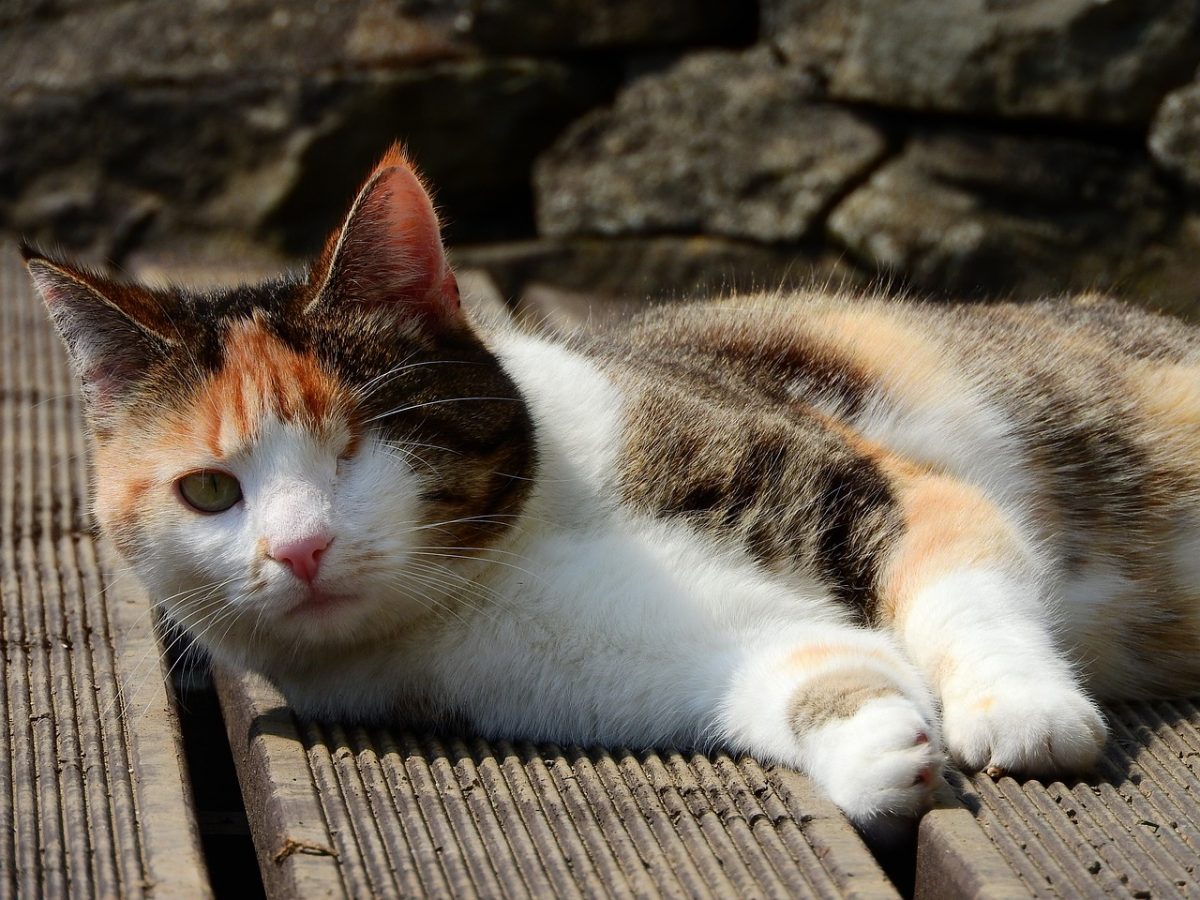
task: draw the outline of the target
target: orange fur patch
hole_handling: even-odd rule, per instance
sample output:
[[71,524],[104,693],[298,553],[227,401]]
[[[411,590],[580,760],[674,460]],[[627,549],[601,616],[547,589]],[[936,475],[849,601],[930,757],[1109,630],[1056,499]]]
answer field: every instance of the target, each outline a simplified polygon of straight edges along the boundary
[[221,370],[201,389],[194,401],[194,415],[207,452],[219,459],[230,455],[251,441],[263,418],[272,415],[284,421],[301,422],[324,431],[342,418],[337,412],[348,408],[345,388],[324,371],[312,355],[295,352],[265,330],[257,320],[251,320],[232,328],[225,345],[225,362]]
[[804,669],[817,666],[834,657],[846,656],[869,657],[887,661],[884,655],[872,649],[846,644],[817,644],[810,646],[802,647],[790,652],[785,661],[785,666],[790,669]]
[[1154,425],[1162,432],[1161,439],[1166,440],[1190,457],[1186,462],[1194,466],[1200,459],[1200,369],[1193,366],[1173,365],[1154,365],[1131,374],[1130,379]]
[[934,338],[909,326],[899,318],[900,311],[895,307],[886,310],[867,307],[854,307],[827,311],[807,323],[807,330],[823,342],[840,350],[850,362],[862,370],[871,373],[892,397],[916,406],[941,405],[951,393],[958,393],[963,387],[960,381],[949,377],[944,357]]
[[934,579],[953,570],[972,566],[1003,565],[1020,558],[1019,537],[1012,524],[1006,521],[992,503],[976,488],[952,478],[934,474],[925,474],[918,477],[900,477],[895,485],[904,517],[905,531],[882,578],[882,611],[894,619],[914,594]]
[[122,552],[127,552],[132,545],[127,546],[137,525],[145,510],[148,496],[154,484],[153,480],[140,473],[135,457],[131,459],[127,453],[122,460],[115,454],[107,456],[97,448],[97,465],[111,472],[125,473],[128,477],[98,479],[95,512],[114,542]]

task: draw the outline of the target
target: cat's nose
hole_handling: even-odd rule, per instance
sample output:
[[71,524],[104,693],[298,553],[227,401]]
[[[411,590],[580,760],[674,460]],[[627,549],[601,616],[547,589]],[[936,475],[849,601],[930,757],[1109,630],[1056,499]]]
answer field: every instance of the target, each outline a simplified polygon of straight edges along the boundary
[[331,542],[331,538],[325,534],[319,533],[299,540],[287,542],[270,547],[269,555],[277,561],[289,565],[296,576],[307,583],[311,583],[317,576],[321,557]]

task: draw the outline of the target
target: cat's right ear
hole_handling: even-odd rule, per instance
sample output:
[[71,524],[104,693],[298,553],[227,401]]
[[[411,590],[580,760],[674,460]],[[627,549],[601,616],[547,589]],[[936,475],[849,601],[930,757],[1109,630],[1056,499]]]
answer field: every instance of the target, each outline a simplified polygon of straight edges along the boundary
[[81,380],[86,407],[94,422],[102,424],[135,388],[150,365],[166,356],[176,339],[161,298],[138,286],[117,283],[46,257],[27,245],[22,245],[21,252],[28,270],[66,347],[74,370]]

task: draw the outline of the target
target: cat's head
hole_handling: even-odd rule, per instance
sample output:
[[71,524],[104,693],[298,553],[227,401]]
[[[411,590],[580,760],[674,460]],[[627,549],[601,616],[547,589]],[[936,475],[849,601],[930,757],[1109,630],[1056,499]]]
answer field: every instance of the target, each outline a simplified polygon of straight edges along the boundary
[[94,508],[98,521],[171,618],[224,658],[262,667],[279,653],[318,654],[419,630],[419,623],[483,602],[483,593],[461,588],[475,557],[497,537],[520,507],[535,463],[530,418],[516,388],[465,318],[429,196],[402,153],[393,148],[374,170],[320,256],[305,275],[205,294],[121,284],[27,250],[27,264],[81,379],[94,453]]

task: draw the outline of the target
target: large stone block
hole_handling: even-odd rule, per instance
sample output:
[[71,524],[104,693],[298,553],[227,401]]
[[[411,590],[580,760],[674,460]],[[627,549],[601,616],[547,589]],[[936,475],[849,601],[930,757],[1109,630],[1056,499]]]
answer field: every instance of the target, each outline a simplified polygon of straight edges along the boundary
[[1066,140],[1027,138],[974,133],[954,133],[914,138],[899,157],[879,169],[831,213],[828,230],[862,262],[882,270],[898,272],[923,289],[959,295],[1023,297],[1042,293],[1107,286],[1118,282],[1145,246],[1169,224],[1172,203],[1146,158],[1122,151]]
[[572,65],[550,60],[510,58],[466,61],[418,69],[308,82],[303,90],[297,173],[292,187],[264,223],[265,232],[276,234],[288,251],[306,253],[315,248],[311,237],[339,216],[365,172],[391,140],[402,139],[433,187],[451,240],[478,239],[533,231],[529,187],[534,160],[570,122],[611,95],[617,74],[606,66]]
[[523,53],[540,52],[559,53],[565,50],[616,47],[626,48],[670,45],[751,43],[756,19],[753,3],[724,0],[603,0],[467,0],[461,20],[472,39],[487,50]]
[[543,54],[554,56],[576,49],[639,48],[700,44],[751,43],[756,19],[752,5],[721,0],[608,0],[602,4],[585,0],[358,0],[280,3],[269,0],[5,0],[0,3],[0,80],[10,92],[28,87],[74,90],[99,83],[181,82],[203,77],[294,75],[382,66],[409,66],[474,55]]
[[553,62],[518,60],[465,60],[409,69],[322,74],[301,78],[203,80],[184,84],[113,86],[74,91],[26,92],[0,99],[0,221],[39,240],[57,242],[98,257],[118,257],[131,246],[185,231],[235,232],[275,242],[294,252],[309,252],[342,213],[364,173],[391,141],[401,138],[434,184],[446,187],[439,197],[453,226],[467,235],[477,221],[529,223],[528,179],[533,159],[565,124],[606,96],[609,75]]
[[1018,117],[1051,117],[1110,124],[1145,124],[1169,89],[1189,79],[1200,59],[1200,0],[1038,0],[1034,2],[995,2],[991,0],[764,0],[763,31],[794,63],[812,68],[825,78],[834,97],[909,108]]
[[880,131],[857,114],[818,101],[812,80],[797,69],[780,66],[769,53],[760,50],[742,54],[717,52],[693,55],[665,73],[641,78],[622,92],[611,109],[595,111],[574,125],[538,163],[534,176],[540,232],[548,235],[603,234],[705,233],[764,241],[795,241],[811,231],[831,202],[866,171],[885,152],[886,142]]
[[23,22],[38,18],[53,18],[74,10],[95,9],[104,6],[113,6],[126,0],[0,0],[0,26],[15,22]]
[[472,51],[457,22],[453,6],[442,3],[419,7],[394,0],[340,0],[333,2],[279,4],[265,0],[129,0],[114,2],[56,4],[53,16],[33,10],[0,29],[0,80],[10,97],[22,91],[81,91],[105,85],[188,83],[198,79],[287,77],[376,66],[409,66],[468,55]]
[[1130,268],[1129,272],[1116,287],[1115,293],[1123,299],[1200,323],[1200,213],[1192,212],[1183,215],[1176,224],[1147,247]]
[[390,142],[401,139],[442,192],[439,199],[456,234],[477,237],[490,231],[530,233],[533,226],[529,185],[532,162],[568,122],[612,95],[619,67],[603,62],[568,64],[555,59],[484,57],[478,49],[467,13],[474,0],[356,0],[282,4],[261,0],[16,0],[0,12],[0,225],[98,257],[120,257],[128,248],[189,232],[235,233],[278,243],[290,252],[308,252],[343,210],[363,174]]
[[1195,82],[1172,92],[1165,98],[1156,115],[1149,134],[1148,145],[1153,158],[1165,169],[1180,178],[1191,188],[1200,190],[1200,82]]

